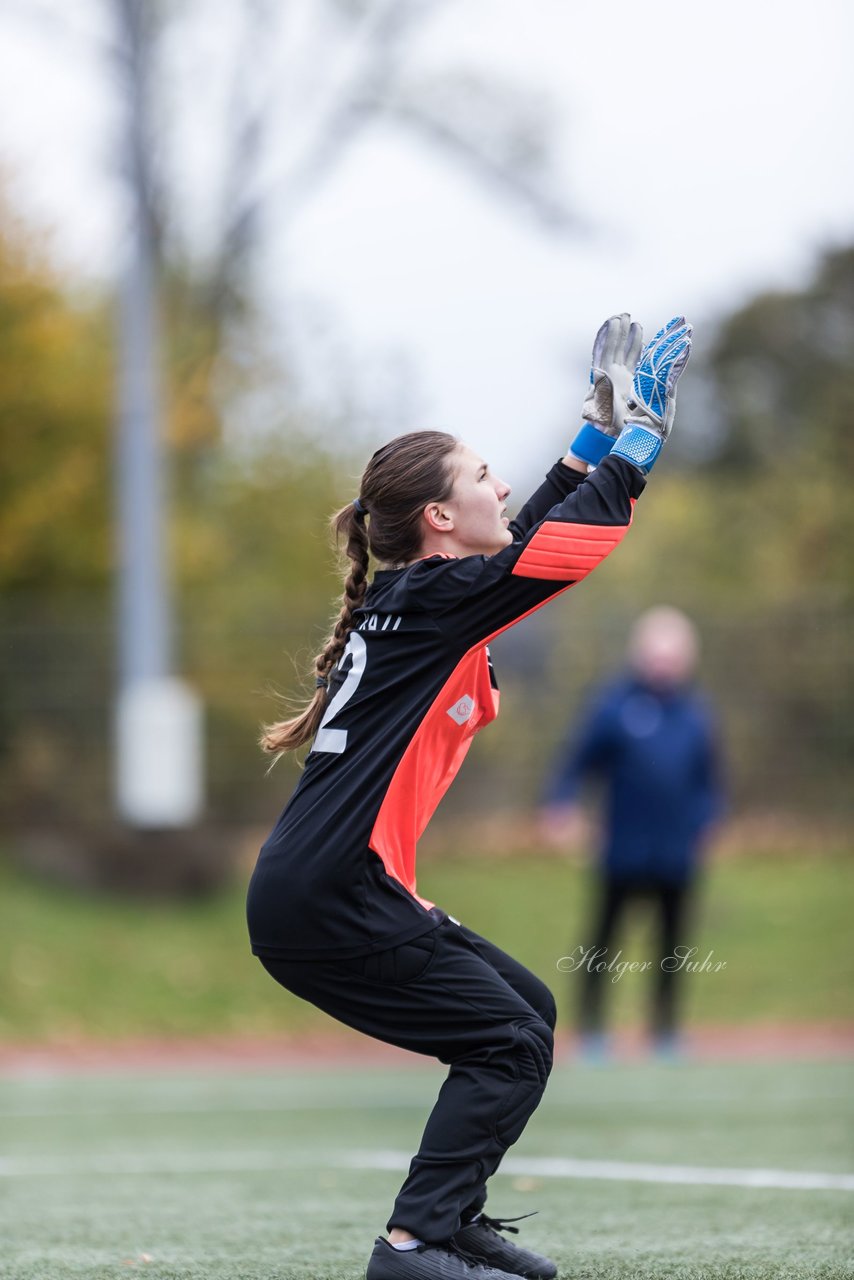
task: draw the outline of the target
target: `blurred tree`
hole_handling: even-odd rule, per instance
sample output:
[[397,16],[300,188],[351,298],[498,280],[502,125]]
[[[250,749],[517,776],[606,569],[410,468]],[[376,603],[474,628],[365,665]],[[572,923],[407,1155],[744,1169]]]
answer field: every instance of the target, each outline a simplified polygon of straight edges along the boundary
[[429,29],[449,6],[445,0],[305,0],[284,7],[273,0],[196,0],[176,7],[157,0],[92,0],[70,9],[54,0],[10,1],[7,8],[55,43],[64,41],[98,75],[106,68],[131,132],[112,137],[113,163],[132,195],[132,205],[151,240],[152,265],[161,281],[166,322],[179,338],[169,342],[169,400],[187,399],[171,413],[171,430],[201,445],[218,437],[216,363],[252,312],[252,280],[262,240],[282,237],[308,197],[363,135],[379,125],[398,128],[495,193],[507,211],[524,213],[538,230],[560,235],[576,233],[582,224],[565,202],[552,171],[553,127],[549,101],[535,85],[476,72],[464,65],[437,65],[429,57]]
[[854,466],[854,437],[850,429],[854,408],[854,248],[846,247],[827,252],[806,288],[800,291],[764,293],[722,323],[708,359],[724,420],[725,436],[718,462],[721,467],[760,470],[786,459],[820,469],[849,470]]
[[71,594],[105,588],[111,571],[109,457],[112,369],[105,310],[92,299],[69,297],[58,283],[33,238],[3,204],[0,208],[0,451],[0,587],[8,603],[11,595],[51,597],[56,603]]
[[[0,751],[7,753],[0,780],[0,814],[67,818],[74,812],[104,819],[104,786],[93,774],[104,767],[108,744],[106,714],[115,663],[111,652],[114,551],[110,473],[113,362],[109,337],[111,311],[102,298],[74,294],[56,275],[43,251],[43,238],[13,215],[7,202],[0,200],[0,555],[3,651]],[[310,439],[323,433],[305,415],[287,447],[274,435],[245,457],[207,445],[205,469],[194,462],[180,488],[171,533],[183,590],[183,614],[188,626],[187,660],[214,697],[223,698],[221,675],[244,645],[250,673],[257,635],[273,633],[289,599],[288,614],[306,638],[327,609],[335,579],[322,573],[326,541],[325,515],[335,503],[347,452],[340,450],[334,464]],[[199,446],[190,397],[179,402],[188,424],[172,441],[178,463]],[[223,700],[232,706],[245,697],[263,683],[263,674],[249,676]],[[76,770],[70,776],[67,761],[76,752]],[[224,658],[223,641],[231,642],[230,658]]]

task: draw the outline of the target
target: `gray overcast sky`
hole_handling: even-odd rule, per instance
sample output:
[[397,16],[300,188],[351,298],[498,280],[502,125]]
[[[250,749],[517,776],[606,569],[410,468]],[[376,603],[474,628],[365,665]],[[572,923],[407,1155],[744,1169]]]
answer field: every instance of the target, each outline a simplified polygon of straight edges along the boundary
[[[678,310],[698,322],[731,306],[758,288],[794,286],[803,280],[819,248],[854,236],[854,167],[852,160],[854,8],[841,0],[813,0],[809,6],[753,0],[720,0],[713,6],[613,0],[606,6],[545,0],[459,0],[434,21],[417,52],[424,65],[472,66],[538,87],[553,100],[559,128],[558,168],[567,198],[591,227],[591,235],[561,244],[539,234],[451,165],[387,127],[360,143],[302,209],[286,245],[277,240],[272,216],[264,272],[275,327],[294,291],[314,315],[326,314],[336,335],[319,360],[304,343],[315,382],[322,383],[326,359],[342,348],[365,385],[381,378],[390,352],[404,372],[418,421],[462,434],[512,481],[551,461],[577,418],[590,342],[601,318],[628,308],[652,330]],[[53,224],[62,258],[79,269],[101,275],[114,262],[121,228],[115,184],[104,178],[106,94],[83,57],[19,17],[4,17],[0,0],[0,162],[15,175],[16,200]]]

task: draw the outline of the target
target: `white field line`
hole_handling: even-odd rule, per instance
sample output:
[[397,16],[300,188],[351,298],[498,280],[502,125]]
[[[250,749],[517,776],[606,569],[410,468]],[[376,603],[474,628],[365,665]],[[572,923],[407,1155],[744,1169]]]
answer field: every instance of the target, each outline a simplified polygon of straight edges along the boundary
[[[205,1114],[221,1115],[231,1113],[341,1111],[356,1109],[425,1109],[428,1095],[418,1095],[391,1097],[387,1095],[354,1100],[340,1097],[284,1098],[278,1094],[249,1098],[158,1098],[75,1103],[68,1105],[48,1102],[7,1106],[0,1105],[0,1120],[114,1117],[122,1119],[138,1116],[156,1115]],[[800,1094],[791,1101],[804,1102],[816,1099],[850,1101],[850,1091],[837,1093],[826,1091],[820,1094]],[[729,1102],[729,1097],[697,1094],[692,1100],[708,1107]],[[552,1109],[566,1109],[566,1103],[552,1102]]]
[[[51,1106],[0,1109],[0,1120],[114,1117],[124,1119],[139,1116],[198,1114],[222,1115],[231,1113],[340,1111],[354,1109],[351,1102],[337,1098],[307,1101],[271,1098],[216,1101],[186,1099],[178,1103],[162,1102],[119,1104],[84,1104],[71,1107]],[[399,1099],[379,1098],[364,1102],[364,1106],[376,1109],[416,1108],[424,1104],[417,1099]]]
[[[510,1157],[502,1161],[500,1172],[516,1176],[646,1182],[776,1189],[854,1191],[854,1174],[838,1174],[808,1171],[795,1171],[755,1168],[709,1168],[690,1166],[576,1159],[557,1157],[532,1158]],[[402,1151],[357,1152],[345,1162],[352,1167],[404,1171],[408,1169],[411,1157]]]
[[99,1176],[147,1176],[244,1173],[291,1172],[301,1169],[318,1167],[329,1168],[332,1162],[314,1157],[289,1161],[280,1154],[260,1151],[225,1152],[212,1150],[203,1154],[184,1152],[156,1152],[133,1155],[126,1152],[78,1157],[46,1157],[0,1158],[0,1178],[34,1177]]
[[[127,1152],[70,1158],[40,1157],[0,1159],[0,1178],[95,1176],[145,1176],[289,1172],[307,1168],[328,1167],[406,1172],[411,1158],[408,1153],[387,1150],[376,1152],[354,1152],[325,1159],[317,1155],[289,1161],[277,1153],[256,1151],[233,1152],[211,1151],[203,1155],[178,1152],[131,1155]],[[613,1180],[776,1189],[854,1192],[854,1175],[785,1170],[709,1168],[561,1158],[509,1158],[502,1162],[501,1172],[516,1176]]]

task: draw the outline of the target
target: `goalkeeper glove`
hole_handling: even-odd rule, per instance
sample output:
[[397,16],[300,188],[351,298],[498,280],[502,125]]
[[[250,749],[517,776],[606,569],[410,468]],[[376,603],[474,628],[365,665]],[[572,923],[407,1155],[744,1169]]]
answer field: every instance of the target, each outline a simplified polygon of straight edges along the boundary
[[644,349],[634,375],[631,393],[627,399],[625,426],[612,450],[613,455],[624,457],[646,474],[650,471],[664,442],[669,436],[675,416],[677,382],[690,356],[692,327],[683,316],[676,316],[658,332]]
[[635,366],[641,353],[643,338],[641,325],[632,322],[628,312],[611,317],[602,324],[594,341],[589,389],[582,408],[584,424],[570,447],[570,453],[593,466],[597,465],[611,450],[624,425],[627,411],[627,402],[633,391],[632,383]]

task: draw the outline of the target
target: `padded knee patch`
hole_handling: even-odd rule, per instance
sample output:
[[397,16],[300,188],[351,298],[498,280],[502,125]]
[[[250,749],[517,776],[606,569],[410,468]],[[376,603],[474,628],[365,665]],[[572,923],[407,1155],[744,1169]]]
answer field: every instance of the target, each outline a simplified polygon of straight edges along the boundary
[[541,1098],[547,1082],[553,1061],[553,1037],[551,1028],[542,1020],[515,1025],[516,1037],[514,1060],[518,1078],[496,1120],[495,1129],[496,1138],[505,1146],[509,1146],[517,1140]]

